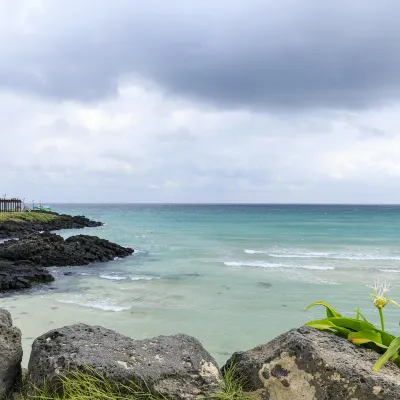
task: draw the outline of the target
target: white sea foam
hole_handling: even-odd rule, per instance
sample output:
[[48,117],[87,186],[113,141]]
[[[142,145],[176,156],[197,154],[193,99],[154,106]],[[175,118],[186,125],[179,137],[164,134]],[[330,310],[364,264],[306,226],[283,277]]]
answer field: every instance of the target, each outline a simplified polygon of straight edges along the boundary
[[315,270],[333,270],[336,269],[332,266],[305,265],[293,265],[277,263],[273,263],[261,261],[247,262],[241,262],[234,261],[230,262],[224,262],[224,265],[231,267],[244,267],[267,268],[295,268]]
[[135,249],[134,251],[134,255],[144,254],[148,254],[148,250],[142,249]]
[[121,311],[127,310],[131,308],[130,306],[120,306],[116,305],[112,302],[104,300],[90,300],[86,301],[82,300],[67,299],[65,300],[56,300],[61,303],[72,304],[78,305],[84,307],[98,309],[106,311],[120,312]]
[[270,257],[277,258],[297,258],[301,259],[314,258],[322,258],[344,260],[367,261],[400,261],[400,255],[367,254],[351,253],[339,253],[317,252],[309,252],[290,250],[292,251],[285,251],[280,253],[268,251],[255,250],[249,249],[245,249],[244,252],[248,254],[265,254]]
[[123,276],[109,275],[100,275],[101,278],[109,280],[115,280],[120,281],[118,280],[123,280],[127,279],[127,278]]
[[270,268],[274,268],[283,267],[286,265],[276,263],[272,263],[259,261],[251,262],[238,262],[232,261],[234,262],[224,262],[224,265],[231,267],[253,267]]
[[270,257],[281,258],[330,258],[331,255],[329,253],[317,252],[307,252],[305,253],[297,253],[293,254],[281,253],[267,253]]
[[314,270],[334,270],[335,268],[336,267],[328,266],[317,266],[309,265],[305,265],[303,266],[295,266],[296,268],[300,268]]
[[400,270],[392,269],[380,269],[378,270],[382,272],[393,273],[400,273]]
[[344,259],[352,260],[367,261],[400,261],[400,256],[393,256],[373,255],[350,255],[346,256],[342,255],[340,256],[336,256],[331,258]]
[[146,280],[150,280],[159,279],[159,277],[153,276],[133,276],[129,278],[133,281]]

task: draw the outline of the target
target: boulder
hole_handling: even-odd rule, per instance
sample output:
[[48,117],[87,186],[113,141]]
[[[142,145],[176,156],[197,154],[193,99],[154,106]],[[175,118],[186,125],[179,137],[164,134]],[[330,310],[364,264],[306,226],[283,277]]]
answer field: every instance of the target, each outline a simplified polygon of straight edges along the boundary
[[7,396],[12,390],[13,386],[17,383],[21,376],[22,347],[21,342],[21,333],[19,329],[13,326],[11,316],[6,310],[0,309],[0,398]]
[[0,292],[10,290],[15,290],[29,288],[34,284],[51,282],[54,281],[54,277],[45,268],[38,267],[27,261],[19,263],[0,260]]
[[251,397],[256,399],[281,400],[376,400],[380,399],[391,400],[400,399],[400,369],[392,362],[387,363],[380,372],[372,372],[371,368],[379,356],[376,352],[356,346],[344,339],[307,327],[290,331],[265,344],[248,351],[235,353],[223,368],[223,372],[234,366],[234,376],[243,380],[245,391],[250,393]]
[[160,336],[152,339],[142,340],[135,340],[99,326],[91,326],[83,324],[78,324],[50,331],[34,341],[28,367],[28,385],[42,388],[45,380],[48,388],[59,390],[59,376],[68,374],[68,370],[85,369],[93,370],[103,375],[111,382],[126,384],[132,381],[154,394],[158,394],[167,398],[180,399],[195,399],[199,396],[214,392],[218,389],[221,377],[216,362],[195,338],[181,334],[170,336]]
[[117,257],[125,257],[133,253],[133,249],[123,247],[103,239],[93,236],[81,235],[73,236],[65,240],[59,235],[48,233],[44,233],[39,235],[29,237],[18,240],[10,240],[0,244],[0,259],[16,262],[23,261],[29,261],[35,265],[43,267],[58,266],[71,266],[86,265],[90,263],[110,261]]

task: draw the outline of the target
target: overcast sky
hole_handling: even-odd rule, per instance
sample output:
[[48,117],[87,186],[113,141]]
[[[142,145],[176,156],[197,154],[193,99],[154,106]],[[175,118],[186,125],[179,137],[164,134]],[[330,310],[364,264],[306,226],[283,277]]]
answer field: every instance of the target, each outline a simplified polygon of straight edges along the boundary
[[259,202],[400,203],[400,1],[330,0],[39,0],[0,0],[0,193],[48,202]]

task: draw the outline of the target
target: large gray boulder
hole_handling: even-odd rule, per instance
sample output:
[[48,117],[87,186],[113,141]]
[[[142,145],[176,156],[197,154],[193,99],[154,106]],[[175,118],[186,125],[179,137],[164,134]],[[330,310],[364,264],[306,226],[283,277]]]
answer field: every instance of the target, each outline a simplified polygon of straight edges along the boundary
[[400,368],[390,361],[378,373],[370,371],[379,355],[371,350],[358,347],[346,340],[308,327],[302,327],[283,334],[272,341],[248,351],[235,353],[223,368],[223,372],[234,366],[235,376],[242,379],[244,383],[244,388],[254,399],[285,400],[396,400],[400,399]]
[[12,321],[10,313],[6,310],[0,309],[0,398],[8,395],[21,376],[22,347],[21,342],[21,331],[12,325]]
[[53,330],[36,339],[33,344],[28,369],[28,384],[42,389],[45,380],[47,387],[59,390],[59,377],[67,374],[69,370],[81,369],[92,370],[103,375],[111,382],[126,384],[133,381],[152,393],[175,399],[195,399],[200,395],[205,395],[218,389],[221,377],[216,362],[195,338],[181,334],[172,336],[160,336],[152,339],[142,340],[135,340],[99,326],[89,326],[82,323]]

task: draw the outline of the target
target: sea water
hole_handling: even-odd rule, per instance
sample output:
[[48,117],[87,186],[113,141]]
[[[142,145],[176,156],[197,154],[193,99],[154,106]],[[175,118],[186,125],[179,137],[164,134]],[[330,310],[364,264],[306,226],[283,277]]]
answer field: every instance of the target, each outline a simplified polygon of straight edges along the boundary
[[[391,281],[393,288],[390,295],[400,301],[400,206],[262,205],[53,205],[54,210],[75,215],[83,215],[105,223],[102,227],[59,232],[65,237],[78,234],[95,235],[135,249],[133,257],[81,267],[51,268],[56,282],[21,292],[9,293],[0,299],[0,306],[11,311],[15,324],[23,331],[24,361],[26,366],[33,339],[51,329],[79,322],[107,327],[134,338],[140,339],[169,334],[184,333],[196,336],[221,365],[234,351],[249,349],[310,320],[325,316],[322,308],[303,311],[308,304],[317,300],[325,300],[346,315],[351,315],[358,306],[373,322],[378,322],[378,316],[372,305],[367,286],[378,279]],[[396,335],[400,335],[398,324],[400,310],[388,305],[386,309],[387,327]]]

